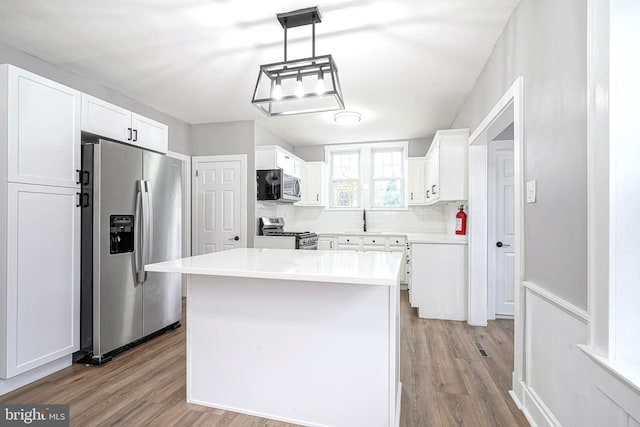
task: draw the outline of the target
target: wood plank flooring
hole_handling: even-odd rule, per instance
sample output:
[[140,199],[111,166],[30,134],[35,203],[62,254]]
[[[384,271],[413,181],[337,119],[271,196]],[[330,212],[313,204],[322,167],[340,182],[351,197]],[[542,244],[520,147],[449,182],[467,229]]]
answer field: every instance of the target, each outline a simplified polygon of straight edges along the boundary
[[[463,322],[455,322],[419,319],[409,305],[406,291],[402,292],[401,335],[401,378],[403,385],[401,423],[402,427],[497,426],[528,426],[527,421],[507,394],[511,380],[513,345],[513,322],[506,320],[491,321],[487,328],[472,327]],[[101,367],[72,366],[32,384],[0,397],[2,403],[46,404],[69,403],[71,426],[138,426],[285,427],[294,425],[188,404],[185,400],[185,323],[183,318],[183,327],[163,335],[116,357],[113,361]],[[486,357],[479,353],[481,349],[487,353]]]

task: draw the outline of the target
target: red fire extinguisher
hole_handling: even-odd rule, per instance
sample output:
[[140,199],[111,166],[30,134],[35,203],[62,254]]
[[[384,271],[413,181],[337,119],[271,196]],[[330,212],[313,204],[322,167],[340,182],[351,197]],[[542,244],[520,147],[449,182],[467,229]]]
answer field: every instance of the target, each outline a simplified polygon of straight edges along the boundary
[[456,221],[455,234],[458,235],[466,235],[467,218],[467,214],[464,211],[464,205],[460,205],[458,213],[456,215]]

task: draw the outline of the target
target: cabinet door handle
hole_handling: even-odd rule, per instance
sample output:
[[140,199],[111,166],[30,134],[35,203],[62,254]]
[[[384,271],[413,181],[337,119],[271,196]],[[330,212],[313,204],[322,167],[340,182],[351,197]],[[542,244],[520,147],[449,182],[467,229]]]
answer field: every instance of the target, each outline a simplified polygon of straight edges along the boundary
[[317,194],[316,197],[316,201],[319,201],[319,194]]
[[134,142],[138,140],[138,133],[137,129],[134,129],[133,132],[133,140]]
[[430,190],[427,190],[426,193],[426,198],[430,198],[430,194],[429,196]]
[[76,191],[77,198],[77,202],[76,207],[81,207],[82,203],[81,202],[83,193],[77,192]]
[[82,175],[82,171],[80,169],[76,169],[76,173],[78,174],[76,182],[76,184],[81,184],[82,178],[81,180]]
[[82,207],[84,208],[89,207],[89,193],[84,193],[82,194],[83,202]]
[[128,127],[130,128],[127,128],[129,133],[128,140],[129,141],[133,140],[132,139],[132,128]]
[[90,180],[90,175],[89,171],[83,171],[83,178],[84,178],[86,178],[86,182],[85,179],[83,179],[82,185],[88,185]]
[[431,190],[434,195],[436,194],[436,190],[435,189],[436,185],[432,185],[432,190]]
[[411,191],[410,196],[411,200],[414,200],[414,193],[412,192]]

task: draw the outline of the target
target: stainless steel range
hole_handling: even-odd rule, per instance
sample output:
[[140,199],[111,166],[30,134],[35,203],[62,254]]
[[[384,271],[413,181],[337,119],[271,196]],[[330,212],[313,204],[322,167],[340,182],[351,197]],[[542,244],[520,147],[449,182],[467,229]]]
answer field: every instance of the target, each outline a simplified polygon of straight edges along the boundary
[[284,218],[279,217],[277,218],[261,217],[259,221],[258,235],[254,240],[254,246],[257,248],[273,248],[290,249],[313,250],[317,250],[318,244],[318,239],[317,234],[308,231],[302,232],[288,232],[284,231],[284,227],[285,223]]

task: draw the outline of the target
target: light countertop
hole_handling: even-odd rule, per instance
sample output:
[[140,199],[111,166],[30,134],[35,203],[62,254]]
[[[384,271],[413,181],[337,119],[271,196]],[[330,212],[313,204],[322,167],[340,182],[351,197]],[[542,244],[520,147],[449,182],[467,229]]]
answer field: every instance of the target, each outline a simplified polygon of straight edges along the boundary
[[417,233],[395,232],[382,232],[342,231],[318,231],[315,233],[320,236],[327,235],[334,236],[349,235],[374,237],[378,236],[382,237],[399,236],[406,236],[408,243],[421,243],[444,244],[460,244],[464,245],[468,244],[467,236],[461,236],[442,233]]
[[305,281],[373,285],[398,286],[402,254],[393,252],[356,252],[277,249],[240,248],[231,250],[146,265],[145,271],[181,273],[203,275]]

